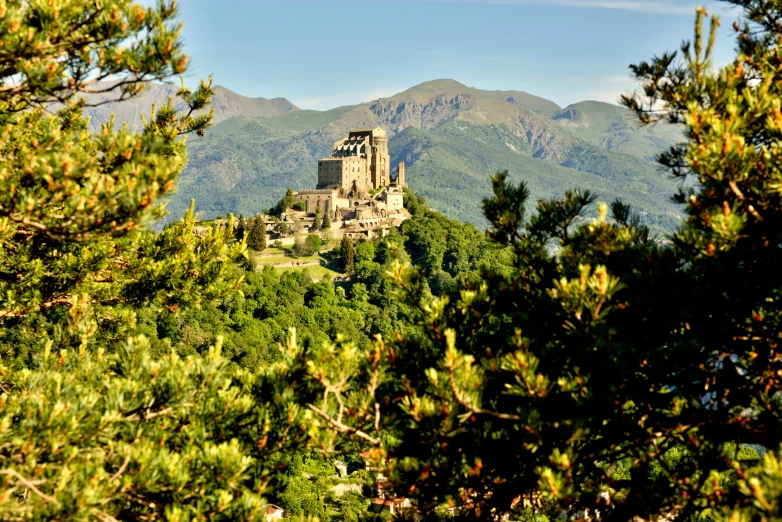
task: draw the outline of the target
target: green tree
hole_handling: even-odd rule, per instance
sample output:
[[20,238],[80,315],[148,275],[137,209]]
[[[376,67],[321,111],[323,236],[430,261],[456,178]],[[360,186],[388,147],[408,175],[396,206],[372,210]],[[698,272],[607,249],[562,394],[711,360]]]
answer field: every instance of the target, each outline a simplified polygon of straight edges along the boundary
[[[95,328],[118,333],[126,315],[119,305],[153,303],[171,308],[216,298],[228,291],[220,275],[241,246],[227,248],[224,240],[232,234],[227,227],[215,227],[201,240],[193,234],[194,217],[191,210],[183,221],[172,224],[156,236],[142,227],[165,214],[158,201],[173,190],[174,182],[185,163],[183,134],[202,133],[212,116],[203,112],[213,91],[208,81],[194,91],[182,87],[178,94],[187,111],[178,114],[171,101],[153,111],[140,135],[108,125],[91,137],[81,113],[82,104],[67,97],[98,88],[93,80],[124,71],[138,79],[120,81],[117,88],[124,97],[143,90],[142,78],[167,76],[182,69],[186,62],[173,21],[175,10],[166,4],[145,9],[124,0],[98,6],[85,1],[72,0],[61,5],[29,9],[21,3],[5,8],[0,34],[8,46],[6,73],[14,75],[16,87],[0,90],[0,116],[9,131],[0,146],[3,194],[0,198],[0,292],[0,326],[21,321],[32,312],[61,307],[68,308],[68,324],[57,341],[66,342],[67,335],[81,345]],[[59,100],[67,103],[54,115],[38,107],[44,102]]]
[[[4,84],[13,78],[13,87],[4,88],[0,94],[0,108],[4,122],[17,121],[18,111],[56,101],[71,103],[75,94],[113,91],[125,99],[142,91],[147,80],[162,80],[184,72],[188,60],[182,49],[178,26],[175,22],[176,10],[172,2],[146,8],[127,0],[117,0],[98,8],[87,0],[71,0],[60,5],[31,8],[25,3],[13,2],[3,6],[1,30],[3,37],[2,77]],[[116,77],[123,79],[109,83],[100,82]]]
[[[285,457],[274,446],[287,446],[303,432],[302,417],[296,414],[289,424],[290,403],[275,412],[262,397],[264,388],[273,394],[291,394],[283,387],[270,391],[289,378],[267,368],[259,374],[231,370],[228,361],[219,355],[219,348],[202,357],[180,358],[173,353],[153,361],[146,339],[131,340],[115,354],[63,351],[58,355],[47,350],[40,358],[36,370],[11,373],[2,368],[3,379],[17,390],[4,395],[3,417],[14,421],[0,436],[4,461],[2,478],[7,496],[0,500],[0,514],[4,519],[25,518],[46,519],[101,518],[111,517],[119,520],[172,517],[204,519],[204,514],[219,512],[222,520],[250,519],[263,521],[264,503],[257,486],[268,474],[258,462]],[[254,419],[269,417],[266,429]],[[18,439],[25,432],[24,444]],[[279,436],[288,432],[293,438]]]
[[221,355],[219,337],[208,354],[181,358],[170,350],[160,350],[154,360],[150,343],[144,336],[128,336],[141,318],[136,309],[162,316],[236,297],[243,278],[234,276],[234,263],[245,247],[233,240],[233,222],[195,234],[195,214],[191,211],[156,234],[147,227],[164,215],[160,200],[170,194],[185,163],[184,134],[202,134],[212,118],[205,110],[213,93],[208,81],[194,91],[181,87],[178,113],[171,100],[152,110],[140,133],[113,129],[113,121],[91,136],[75,94],[109,89],[100,79],[121,78],[112,82],[122,98],[139,93],[148,79],[163,79],[186,70],[174,3],[161,1],[148,8],[127,0],[65,0],[56,2],[2,2],[0,8],[0,39],[3,43],[0,116],[5,130],[0,148],[0,330],[2,337],[25,331],[41,345],[30,361],[4,357],[0,365],[0,479],[4,493],[0,498],[0,518],[5,520],[264,519],[264,491],[279,463],[305,440],[314,414],[297,406],[291,383],[305,375],[292,345],[280,354],[286,361],[250,372],[236,369]]
[[[431,297],[428,283],[435,267],[422,243],[419,269],[399,260],[391,274],[409,320],[392,346],[378,340],[351,371],[367,388],[352,395],[351,418],[330,417],[331,428],[376,446],[375,457],[399,492],[414,491],[425,517],[454,505],[466,519],[493,519],[498,516],[568,518],[599,509],[601,521],[674,516],[679,520],[774,520],[780,516],[782,483],[782,403],[779,399],[779,333],[782,329],[782,158],[781,3],[773,0],[735,0],[745,13],[736,24],[739,51],[733,63],[715,70],[711,60],[718,23],[713,19],[711,34],[703,36],[704,11],[698,11],[694,40],[681,49],[632,68],[643,84],[644,98],[624,98],[643,123],[663,119],[682,125],[687,139],[660,157],[662,165],[687,182],[678,197],[688,216],[666,246],[657,242],[625,203],[598,204],[595,219],[584,216],[598,198],[589,192],[571,191],[558,200],[540,201],[530,213],[526,186],[509,183],[505,172],[493,177],[493,197],[483,202],[491,239],[512,252],[510,267],[485,267],[443,285],[441,297]],[[406,201],[414,216],[426,216],[424,205],[408,192]],[[747,444],[767,450],[762,461],[745,459]],[[400,436],[393,444],[384,444],[380,432],[384,429]],[[464,265],[464,259],[454,255],[453,266]]]
[[286,212],[286,211],[294,206],[295,200],[294,192],[292,188],[288,187],[286,193],[283,197],[277,204],[275,208],[275,214],[279,216]]
[[326,212],[323,217],[322,222],[321,229],[325,231],[326,230],[330,230],[331,228],[331,224],[330,213]]
[[355,270],[355,260],[356,254],[353,240],[347,236],[343,236],[340,245],[340,253],[343,270],[346,274],[352,274]]
[[320,207],[318,205],[315,216],[313,221],[312,230],[319,230],[322,228],[323,218],[323,213]]
[[375,257],[375,246],[374,242],[370,241],[362,241],[356,246],[355,251],[355,263],[369,262],[373,262]]
[[294,245],[294,252],[296,256],[303,257],[311,256],[315,254],[320,250],[322,243],[320,236],[316,234],[310,234],[305,238],[300,236],[296,238],[296,241]]
[[247,223],[243,215],[240,215],[238,221],[237,226],[235,230],[235,237],[237,241],[241,241],[245,238],[245,234],[248,232],[248,228]]
[[247,239],[247,246],[252,249],[258,251],[263,251],[266,247],[266,229],[265,218],[260,214],[256,214],[250,221]]
[[322,240],[318,234],[311,234],[307,236],[306,241],[310,248],[312,249],[313,253],[319,252],[322,245]]
[[291,228],[290,224],[276,217],[276,219],[274,227],[274,231],[281,237],[286,237],[291,232]]

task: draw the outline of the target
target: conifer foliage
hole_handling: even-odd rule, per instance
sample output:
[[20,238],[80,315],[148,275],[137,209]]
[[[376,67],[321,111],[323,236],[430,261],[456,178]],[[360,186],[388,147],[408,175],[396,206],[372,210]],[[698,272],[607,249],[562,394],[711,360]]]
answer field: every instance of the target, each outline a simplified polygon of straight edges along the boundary
[[[494,196],[483,203],[491,239],[514,250],[512,267],[484,269],[480,276],[461,278],[437,297],[431,296],[425,271],[400,260],[391,271],[398,295],[409,311],[409,324],[392,345],[378,343],[368,354],[383,382],[352,421],[337,429],[376,444],[375,459],[387,472],[398,494],[414,494],[424,516],[457,515],[470,519],[521,519],[539,514],[565,519],[599,516],[601,521],[673,517],[677,520],[777,520],[782,514],[782,402],[780,398],[782,307],[782,92],[782,4],[777,0],[735,0],[745,13],[736,26],[739,52],[733,63],[717,69],[711,60],[718,22],[712,19],[711,33],[703,35],[706,12],[698,11],[694,40],[681,49],[632,68],[643,85],[643,96],[623,100],[646,123],[662,118],[684,125],[686,139],[660,158],[674,176],[693,179],[678,196],[688,215],[669,245],[657,243],[624,203],[598,204],[596,219],[583,216],[600,199],[592,193],[574,191],[557,200],[539,202],[530,213],[527,188],[510,183],[505,172],[493,177]],[[386,446],[376,434],[391,429],[400,439]]]
[[[65,0],[54,2],[0,2],[0,78],[0,302],[0,336],[12,331],[30,330],[39,344],[37,355],[23,367],[0,363],[0,520],[262,520],[264,515],[263,495],[273,470],[316,424],[295,401],[289,382],[300,382],[304,369],[284,353],[280,363],[249,373],[234,369],[220,355],[219,342],[208,356],[180,359],[173,353],[153,361],[146,338],[125,338],[135,322],[136,307],[172,311],[235,294],[243,279],[228,276],[245,247],[232,239],[234,224],[216,225],[196,235],[194,211],[155,234],[146,227],[165,214],[159,200],[171,191],[185,163],[184,134],[202,134],[212,118],[205,110],[213,93],[209,81],[192,91],[182,86],[178,112],[171,101],[152,110],[140,134],[108,125],[91,135],[75,94],[104,88],[95,81],[113,76],[123,97],[138,93],[146,79],[163,79],[186,69],[174,2],[161,1],[148,8],[127,0]],[[43,312],[60,318],[51,334],[35,329],[36,319]],[[60,102],[54,114],[43,110],[43,103]]]
[[295,198],[294,193],[292,188],[288,187],[285,195],[277,204],[275,208],[273,213],[280,217],[284,213],[289,209],[293,207],[295,202]]
[[260,214],[256,214],[253,218],[249,220],[249,225],[247,228],[247,247],[260,252],[266,248],[266,225],[264,216]]
[[340,245],[341,258],[343,269],[346,274],[351,274],[355,271],[356,251],[353,239],[345,235],[342,239]]
[[245,237],[246,232],[247,234],[248,228],[248,222],[241,214],[238,219],[237,224],[235,231],[235,239],[238,241],[242,241]]
[[[3,52],[0,58],[0,76],[4,84],[0,92],[0,108],[3,120],[14,118],[16,112],[31,107],[39,107],[52,101],[70,102],[74,94],[88,92],[106,92],[117,88],[125,99],[140,91],[145,80],[161,80],[184,71],[188,61],[179,38],[180,27],[176,20],[176,4],[172,1],[161,1],[154,7],[144,7],[130,0],[116,0],[96,3],[90,0],[69,0],[62,2],[38,2],[6,1],[0,7],[0,32],[3,36]],[[114,77],[122,78],[108,85],[100,82]]]
[[[392,338],[357,347],[339,335],[333,343],[299,348],[294,330],[273,363],[239,370],[220,355],[220,342],[205,356],[151,355],[147,338],[124,336],[135,321],[135,306],[170,311],[235,295],[243,279],[226,275],[246,246],[233,238],[233,223],[195,234],[193,212],[154,235],[143,227],[164,213],[158,202],[171,191],[185,161],[184,134],[201,134],[209,123],[210,82],[179,92],[185,111],[176,111],[171,102],[154,110],[139,134],[107,125],[91,136],[73,95],[96,86],[95,79],[118,77],[122,96],[133,96],[148,78],[163,79],[186,68],[172,2],[143,8],[128,0],[1,3],[0,178],[0,327],[34,328],[36,315],[56,312],[63,318],[50,335],[37,331],[41,351],[22,369],[0,361],[0,519],[193,520],[262,520],[270,485],[278,485],[287,459],[303,446],[332,450],[347,437],[359,441],[398,495],[417,497],[420,515],[490,520],[527,518],[544,513],[559,520],[591,517],[606,521],[674,517],[678,520],[774,520],[782,517],[782,403],[780,399],[782,304],[782,3],[778,0],[732,0],[745,11],[737,25],[739,54],[733,63],[716,71],[710,59],[718,23],[703,37],[704,11],[698,13],[694,42],[634,68],[646,96],[623,100],[646,123],[662,118],[684,125],[686,140],[660,158],[673,175],[696,180],[678,195],[687,216],[669,246],[655,241],[622,201],[597,205],[597,218],[583,217],[599,196],[578,190],[528,209],[528,190],[499,173],[492,179],[494,196],[483,203],[492,241],[514,254],[509,266],[499,260],[474,272],[455,246],[411,223],[410,264],[395,237],[381,249],[391,283],[404,324]],[[346,272],[376,282],[375,248],[344,237],[340,246]],[[340,302],[333,285],[315,285],[312,300]],[[408,192],[404,202],[415,217],[428,210]],[[41,110],[42,103],[63,102],[55,115]],[[441,278],[446,266],[461,276]],[[279,206],[292,206],[291,190]]]
[[321,229],[322,228],[323,220],[323,213],[322,209],[318,205],[316,212],[313,222],[312,229],[316,231]]

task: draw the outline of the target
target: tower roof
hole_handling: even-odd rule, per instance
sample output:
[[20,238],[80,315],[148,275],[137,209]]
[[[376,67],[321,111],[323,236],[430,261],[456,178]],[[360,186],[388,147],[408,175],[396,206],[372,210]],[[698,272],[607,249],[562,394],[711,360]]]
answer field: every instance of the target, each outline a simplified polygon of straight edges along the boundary
[[378,137],[385,138],[386,134],[384,130],[380,127],[374,128],[364,128],[354,129],[349,132],[348,138],[354,138],[363,137],[368,135],[372,135],[374,137]]

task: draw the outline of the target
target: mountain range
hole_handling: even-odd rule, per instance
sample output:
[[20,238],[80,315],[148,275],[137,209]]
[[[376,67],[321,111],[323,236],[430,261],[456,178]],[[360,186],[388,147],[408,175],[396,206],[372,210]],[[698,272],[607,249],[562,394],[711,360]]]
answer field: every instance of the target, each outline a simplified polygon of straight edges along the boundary
[[[551,101],[519,91],[489,91],[472,88],[452,80],[428,81],[391,97],[325,111],[302,110],[284,98],[247,98],[220,86],[214,90],[215,124],[204,138],[188,138],[189,163],[181,177],[177,193],[168,201],[172,218],[180,216],[195,197],[198,210],[203,218],[228,213],[250,215],[275,205],[288,187],[299,189],[315,187],[318,159],[331,153],[332,143],[353,128],[382,126],[388,133],[392,166],[404,160],[408,184],[435,209],[457,219],[485,225],[480,209],[480,200],[490,194],[489,176],[498,170],[508,170],[511,180],[527,182],[534,200],[560,195],[572,188],[591,189],[605,202],[620,197],[630,204],[654,230],[671,230],[680,218],[680,210],[669,200],[676,187],[654,161],[655,155],[684,137],[679,128],[665,124],[642,127],[635,123],[630,112],[619,106],[589,100],[563,108]],[[148,113],[153,102],[162,102],[177,91],[172,85],[153,84],[139,97],[120,103],[109,103],[86,110],[95,125],[108,121],[113,111],[117,121],[138,125],[141,113]]]

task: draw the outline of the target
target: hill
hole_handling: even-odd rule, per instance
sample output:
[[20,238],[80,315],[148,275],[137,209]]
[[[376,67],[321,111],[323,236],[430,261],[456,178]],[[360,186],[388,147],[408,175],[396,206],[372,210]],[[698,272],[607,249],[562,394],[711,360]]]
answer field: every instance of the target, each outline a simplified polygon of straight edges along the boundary
[[649,159],[653,159],[655,154],[672,143],[681,139],[681,132],[675,126],[661,124],[639,127],[631,113],[623,107],[596,101],[586,101],[571,105],[555,114],[552,118],[580,138],[609,150],[624,152]]
[[[381,126],[389,132],[392,166],[403,160],[407,164],[408,182],[416,192],[426,196],[432,206],[450,216],[483,226],[479,200],[490,193],[489,176],[499,169],[510,171],[511,178],[528,182],[534,199],[554,196],[572,188],[592,189],[607,201],[620,196],[633,205],[645,221],[658,230],[670,229],[679,219],[678,209],[668,199],[676,188],[651,159],[680,138],[680,130],[671,126],[639,127],[625,108],[592,100],[562,108],[549,100],[518,91],[485,91],[450,80],[428,81],[391,97],[325,111],[300,110],[285,99],[269,100],[245,98],[220,87],[214,99],[218,124],[208,131],[206,138],[188,140],[190,162],[169,205],[173,217],[178,217],[195,197],[198,209],[205,218],[228,212],[249,215],[274,205],[288,186],[299,189],[315,186],[317,159],[330,154],[332,143],[352,128]],[[137,112],[145,101],[141,99],[134,101]]]
[[[149,115],[151,105],[164,103],[170,96],[176,101],[177,84],[147,83],[145,90],[139,95],[131,99],[117,102],[118,94],[113,92],[86,95],[87,104],[99,106],[85,108],[85,114],[91,117],[91,123],[94,129],[109,121],[113,113],[118,124],[126,122],[134,129],[141,128],[141,114]],[[220,86],[216,86],[213,100],[214,122],[218,123],[237,116],[268,118],[279,116],[299,109],[285,98],[266,99],[245,97]],[[109,82],[98,84],[99,88],[112,86]]]

